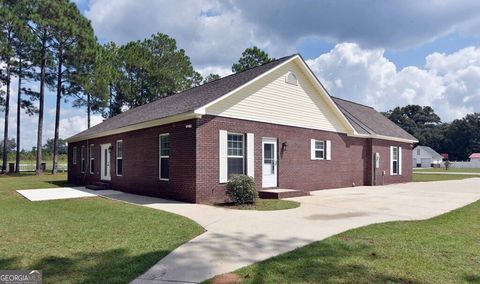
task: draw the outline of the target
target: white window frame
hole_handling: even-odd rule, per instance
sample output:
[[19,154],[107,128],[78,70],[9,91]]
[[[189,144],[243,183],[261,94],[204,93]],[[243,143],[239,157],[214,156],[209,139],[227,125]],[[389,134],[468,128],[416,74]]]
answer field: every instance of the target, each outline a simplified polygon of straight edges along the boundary
[[[94,144],[90,144],[89,151],[89,172],[90,174],[94,174],[94,171],[92,171],[92,163],[94,163],[95,155],[95,153]],[[92,147],[93,149],[93,154],[92,151]]]
[[[226,145],[227,149],[227,165],[226,163],[227,171],[227,178],[230,179],[230,175],[228,169],[228,159],[231,158],[242,158],[242,175],[246,174],[245,165],[245,158],[246,160],[245,154],[246,150],[245,146],[245,134],[243,133],[241,133],[227,132],[227,141]],[[228,137],[229,135],[242,136],[242,154],[244,155],[232,155],[228,154]]]
[[[312,159],[315,160],[325,160],[326,158],[326,144],[327,144],[325,140],[314,140],[314,142],[312,146],[313,147],[312,151],[313,153]],[[321,142],[323,145],[323,149],[317,149],[316,145],[317,145],[318,142]],[[321,151],[322,153],[322,157],[320,158],[318,158],[316,154],[317,154],[318,151]]]
[[[164,178],[161,177],[161,161],[166,158],[170,159],[170,155],[162,155],[162,145],[161,141],[162,137],[168,136],[169,138],[169,146],[170,144],[170,133],[163,133],[159,135],[159,180],[165,181],[169,181],[169,178]],[[170,173],[169,171],[168,175],[170,178]],[[169,154],[170,152],[170,147],[169,149]],[[169,164],[169,168],[170,170],[170,166]]]
[[77,148],[75,145],[72,149],[72,164],[75,165],[77,164]]
[[[390,163],[390,174],[395,176],[398,175],[399,175],[400,164],[399,163],[399,147],[397,146],[391,146]],[[396,149],[396,156],[394,159],[394,152]],[[396,162],[397,167],[394,167],[394,162]]]
[[[124,168],[123,155],[124,149],[123,140],[116,140],[115,145],[115,168],[116,176],[123,176],[124,172]],[[118,172],[118,160],[122,160],[122,172],[120,175]],[[122,145],[122,154],[120,158],[119,156],[119,150],[118,144],[121,143]]]
[[86,167],[86,156],[85,158],[86,154],[86,149],[85,145],[82,145],[81,148],[81,156],[80,171],[81,173],[85,173]]

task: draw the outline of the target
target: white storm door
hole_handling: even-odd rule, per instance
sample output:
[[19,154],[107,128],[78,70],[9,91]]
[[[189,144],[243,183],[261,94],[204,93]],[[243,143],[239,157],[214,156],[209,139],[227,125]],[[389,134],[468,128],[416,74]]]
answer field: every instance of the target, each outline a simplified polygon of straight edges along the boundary
[[277,187],[277,145],[277,139],[273,138],[263,138],[262,141],[262,187],[266,188],[269,187]]
[[102,144],[101,147],[101,180],[106,180],[110,181],[111,180],[110,167],[110,163],[111,159],[110,158],[110,150],[111,144]]

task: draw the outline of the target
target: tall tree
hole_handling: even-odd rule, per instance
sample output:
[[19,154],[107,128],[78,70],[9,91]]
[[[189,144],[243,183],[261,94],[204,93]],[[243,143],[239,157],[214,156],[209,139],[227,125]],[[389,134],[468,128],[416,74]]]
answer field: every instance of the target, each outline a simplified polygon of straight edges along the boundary
[[[24,80],[28,81],[34,78],[32,45],[33,41],[32,35],[27,27],[27,23],[29,14],[29,7],[26,1],[16,1],[19,8],[17,13],[18,19],[17,24],[15,27],[15,35],[12,46],[14,57],[12,68],[12,72],[17,78],[17,110],[16,114],[17,118],[16,125],[16,141],[15,172],[19,172],[21,140],[21,110],[24,109],[27,114],[30,115],[36,114],[37,110],[32,101],[37,98],[38,93],[28,89],[24,88],[23,84]],[[22,93],[26,93],[28,94],[27,98],[22,98]]]
[[42,162],[42,149],[43,127],[44,106],[45,94],[45,87],[48,82],[48,78],[47,69],[52,61],[52,51],[51,49],[53,33],[53,26],[56,20],[55,5],[57,4],[53,1],[45,0],[38,0],[31,2],[32,8],[31,20],[27,23],[34,36],[36,44],[35,45],[36,59],[40,73],[39,78],[40,83],[38,101],[39,101],[38,114],[37,142],[36,169],[36,173],[37,175],[41,174],[43,170],[41,166]]
[[0,37],[2,42],[0,52],[0,56],[5,65],[5,69],[3,78],[6,88],[4,104],[4,133],[3,142],[2,163],[1,172],[5,174],[7,165],[8,157],[7,145],[8,139],[9,118],[10,102],[10,94],[11,78],[12,76],[11,71],[13,56],[13,52],[12,48],[14,37],[15,28],[17,24],[18,18],[16,13],[18,13],[18,9],[15,1],[0,0]]
[[270,62],[276,59],[270,58],[268,54],[264,51],[255,46],[248,48],[243,51],[241,56],[237,63],[233,64],[232,71],[235,73],[241,72]]
[[177,49],[176,41],[165,34],[158,33],[149,38],[142,41],[129,42],[118,50],[118,69],[120,73],[120,77],[115,84],[115,100],[113,104],[120,110],[125,107],[130,108],[138,106],[192,87],[200,84],[202,80],[201,75],[193,69],[190,59],[185,53],[184,49]]
[[220,79],[221,77],[220,75],[211,73],[212,74],[207,75],[204,79],[203,81],[204,85],[206,83]]
[[73,106],[78,108],[82,107],[86,107],[87,111],[87,127],[90,128],[91,124],[91,114],[95,112],[104,114],[102,113],[108,106],[110,83],[111,82],[109,70],[110,65],[108,52],[103,46],[97,45],[92,49],[90,53],[86,54],[82,57],[82,62],[78,64],[77,72],[73,74],[72,78],[78,88],[77,91],[70,94],[74,96]]
[[74,86],[74,82],[71,75],[80,67],[77,65],[83,61],[78,59],[86,56],[96,41],[90,23],[80,12],[74,3],[71,3],[67,0],[56,0],[52,7],[56,20],[52,22],[52,47],[56,62],[56,105],[53,150],[53,159],[52,174],[57,174],[58,156],[58,149],[59,129],[61,106],[62,96],[69,92],[75,92],[79,89]]

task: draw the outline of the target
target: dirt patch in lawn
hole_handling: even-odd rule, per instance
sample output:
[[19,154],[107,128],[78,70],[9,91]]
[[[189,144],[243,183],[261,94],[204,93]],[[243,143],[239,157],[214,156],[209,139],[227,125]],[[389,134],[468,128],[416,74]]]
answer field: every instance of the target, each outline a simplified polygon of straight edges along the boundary
[[233,273],[227,273],[215,277],[213,278],[211,283],[214,284],[227,284],[240,283],[241,281],[241,279],[237,274]]

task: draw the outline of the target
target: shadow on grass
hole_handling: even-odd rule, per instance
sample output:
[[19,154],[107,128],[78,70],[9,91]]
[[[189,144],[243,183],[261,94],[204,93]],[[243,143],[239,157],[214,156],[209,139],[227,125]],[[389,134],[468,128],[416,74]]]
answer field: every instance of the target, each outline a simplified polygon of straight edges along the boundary
[[236,272],[242,279],[242,281],[249,283],[286,283],[290,282],[309,283],[335,283],[339,282],[354,283],[413,283],[413,281],[406,276],[392,275],[378,273],[372,270],[367,263],[372,262],[380,262],[384,261],[381,256],[377,255],[367,241],[361,240],[352,245],[342,241],[336,241],[327,243],[323,242],[314,243],[288,253],[277,256]]
[[163,250],[139,255],[132,256],[124,249],[115,249],[102,252],[80,253],[73,254],[69,257],[48,256],[43,258],[35,263],[27,269],[43,269],[44,281],[48,283],[68,282],[81,283],[127,283],[139,276],[158,261],[171,252]]

